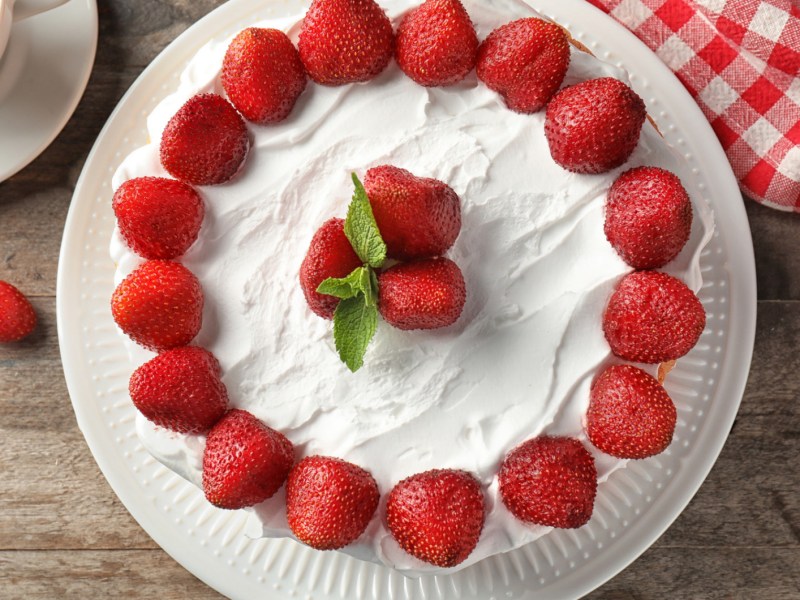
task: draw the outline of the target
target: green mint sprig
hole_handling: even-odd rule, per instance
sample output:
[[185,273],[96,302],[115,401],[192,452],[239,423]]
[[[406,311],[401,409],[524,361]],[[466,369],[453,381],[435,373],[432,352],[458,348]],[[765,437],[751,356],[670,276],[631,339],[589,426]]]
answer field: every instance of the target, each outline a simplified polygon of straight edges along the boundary
[[354,250],[364,265],[357,268],[346,277],[325,279],[317,288],[318,293],[334,296],[341,299],[334,313],[334,337],[335,345],[341,359],[353,373],[361,368],[366,350],[376,331],[378,318],[377,302],[379,289],[375,269],[380,268],[386,260],[387,249],[376,223],[366,191],[357,176],[352,174],[355,190],[345,221],[344,231]]
[[377,289],[373,289],[371,274],[374,274],[369,267],[363,266],[357,268],[344,279],[330,278],[323,281],[317,289],[319,293],[333,296],[345,300],[357,297],[360,293],[364,294],[367,306],[374,306],[377,302]]
[[350,241],[357,255],[368,266],[374,268],[380,268],[386,259],[387,251],[386,245],[382,238],[373,214],[367,193],[358,177],[353,172],[352,177],[355,187],[355,191],[347,215],[344,227],[345,234]]
[[341,359],[352,372],[359,370],[363,365],[363,359],[368,346],[376,331],[378,318],[378,310],[376,305],[368,306],[361,295],[357,297],[342,300],[336,308],[334,316],[334,337],[336,348]]

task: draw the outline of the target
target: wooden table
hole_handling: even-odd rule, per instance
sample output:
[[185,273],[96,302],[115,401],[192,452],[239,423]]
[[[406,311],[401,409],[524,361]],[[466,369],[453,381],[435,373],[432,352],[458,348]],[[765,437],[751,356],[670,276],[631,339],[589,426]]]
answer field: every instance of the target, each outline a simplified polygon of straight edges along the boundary
[[[51,147],[26,169],[0,186],[0,278],[18,286],[30,296],[41,320],[34,336],[19,345],[0,346],[0,599],[30,599],[122,597],[132,599],[203,599],[220,597],[167,556],[135,523],[102,477],[75,422],[60,363],[55,320],[55,291],[58,250],[71,195],[87,154],[115,104],[147,64],[182,31],[221,2],[214,0],[101,0],[100,5],[100,38],[96,64],[86,94],[71,121]],[[758,329],[752,371],[738,418],[719,461],[692,503],[660,540],[629,568],[590,596],[593,600],[734,598],[779,600],[800,598],[800,329],[800,217],[746,203],[755,244],[758,274]]]

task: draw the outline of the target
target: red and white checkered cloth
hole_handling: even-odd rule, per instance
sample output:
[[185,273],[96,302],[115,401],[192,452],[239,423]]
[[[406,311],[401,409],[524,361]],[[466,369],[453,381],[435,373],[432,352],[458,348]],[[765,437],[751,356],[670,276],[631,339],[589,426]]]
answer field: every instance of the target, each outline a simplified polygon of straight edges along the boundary
[[651,48],[675,73],[695,99],[710,122],[727,154],[744,193],[757,201],[781,210],[800,212],[800,1],[790,0],[588,0],[626,26]]

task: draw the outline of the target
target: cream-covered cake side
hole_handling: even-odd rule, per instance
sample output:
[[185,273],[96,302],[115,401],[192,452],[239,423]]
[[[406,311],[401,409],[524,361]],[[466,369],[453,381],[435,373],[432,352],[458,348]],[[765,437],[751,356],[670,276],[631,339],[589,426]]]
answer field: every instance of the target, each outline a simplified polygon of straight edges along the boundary
[[[479,83],[474,73],[457,86],[428,89],[414,84],[393,64],[371,83],[331,88],[310,84],[287,121],[271,126],[248,125],[253,148],[242,170],[229,184],[201,188],[207,215],[198,241],[181,260],[202,282],[206,303],[203,327],[196,342],[218,356],[233,406],[248,410],[294,442],[299,457],[314,454],[337,456],[371,471],[383,496],[403,477],[438,467],[470,470],[486,486],[487,520],[477,548],[458,569],[530,542],[549,530],[516,521],[498,499],[496,472],[505,454],[518,443],[544,432],[586,438],[581,430],[592,378],[612,358],[601,329],[601,313],[616,282],[629,271],[603,235],[603,206],[608,188],[620,172],[636,165],[655,165],[677,172],[692,193],[691,174],[648,122],[633,157],[623,167],[601,176],[572,175],[551,161],[544,133],[544,112],[522,116],[507,109],[498,95]],[[338,360],[329,323],[308,311],[298,280],[299,267],[315,229],[331,216],[343,217],[352,192],[350,175],[380,164],[391,164],[447,182],[462,198],[463,231],[449,254],[462,267],[469,292],[464,314],[455,326],[435,332],[401,332],[381,323],[362,369],[353,375]],[[203,92],[223,92],[218,78],[228,39],[209,43],[187,65],[178,91],[165,99],[147,119],[151,143],[128,156],[113,178],[114,189],[133,176],[167,175],[159,162],[158,144],[166,122],[190,96]],[[139,415],[136,429],[145,447],[164,464],[200,486],[203,439],[157,429]],[[364,535],[344,552],[413,574],[443,571],[403,553],[385,527],[382,504]],[[666,271],[685,280],[694,291],[702,285],[698,255],[714,230],[710,212],[703,199],[693,193],[694,223],[690,243]],[[499,24],[537,13],[516,0],[464,2],[482,39]],[[252,511],[253,535],[290,536],[282,491]],[[624,72],[574,49],[565,85],[604,75],[626,80]],[[141,262],[115,232],[111,250],[119,281]],[[282,29],[295,40],[303,13],[252,25]],[[626,463],[592,450],[601,480]],[[416,2],[396,0],[384,4],[394,23]],[[124,338],[131,355],[131,371],[153,355]]]

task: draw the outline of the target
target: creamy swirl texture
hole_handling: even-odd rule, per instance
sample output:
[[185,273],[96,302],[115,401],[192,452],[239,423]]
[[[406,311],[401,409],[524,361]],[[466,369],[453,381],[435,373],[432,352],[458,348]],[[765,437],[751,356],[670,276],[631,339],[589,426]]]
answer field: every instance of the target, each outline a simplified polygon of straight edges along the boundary
[[[310,84],[287,121],[273,126],[249,126],[253,148],[243,169],[229,184],[201,189],[207,207],[201,237],[182,260],[201,280],[206,300],[203,328],[196,341],[219,357],[232,402],[290,437],[299,455],[334,455],[367,468],[384,495],[402,478],[433,468],[466,469],[486,485],[487,521],[477,549],[457,569],[528,543],[549,530],[515,521],[498,497],[496,472],[508,449],[543,432],[583,437],[582,426],[591,379],[612,358],[601,329],[601,313],[616,282],[629,270],[606,241],[603,231],[603,205],[608,188],[622,170],[638,165],[657,165],[677,172],[692,192],[691,174],[648,122],[632,159],[622,168],[597,177],[568,173],[552,161],[544,135],[544,112],[524,116],[508,110],[499,96],[478,82],[474,72],[465,81],[450,88],[426,89],[405,78],[395,63],[371,83],[332,88]],[[448,329],[426,332],[401,332],[381,323],[360,371],[352,375],[336,356],[330,322],[314,316],[306,306],[298,281],[298,271],[314,231],[331,216],[343,217],[353,190],[350,175],[380,164],[391,164],[447,182],[462,198],[463,229],[449,255],[463,268],[469,296],[461,320]],[[166,122],[189,97],[200,92],[223,92],[218,78],[228,40],[205,45],[184,69],[178,91],[164,99],[146,121],[152,142],[129,155],[114,176],[114,187],[135,176],[167,175],[159,163],[158,144]],[[200,486],[204,437],[177,435],[154,427],[139,415],[136,429],[145,447],[164,464]],[[345,552],[413,574],[442,571],[403,553],[383,523],[382,504],[365,534]],[[696,290],[701,286],[699,254],[714,229],[707,204],[694,193],[694,225],[690,243],[668,269]],[[482,39],[499,24],[537,13],[518,0],[465,1]],[[252,510],[254,531],[263,536],[289,536],[283,492]],[[625,72],[574,49],[565,85],[602,75],[626,79]],[[111,249],[119,281],[140,262],[114,233]],[[302,13],[253,25],[283,29],[296,40]],[[625,463],[594,451],[601,479]],[[384,3],[395,25],[414,0],[392,0]],[[126,339],[134,367],[152,356]]]

